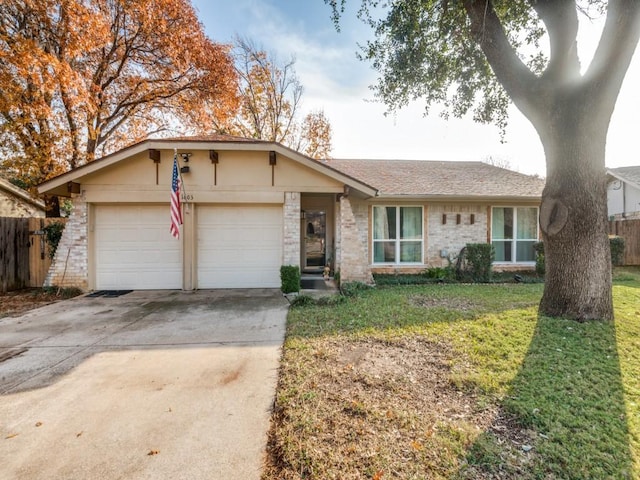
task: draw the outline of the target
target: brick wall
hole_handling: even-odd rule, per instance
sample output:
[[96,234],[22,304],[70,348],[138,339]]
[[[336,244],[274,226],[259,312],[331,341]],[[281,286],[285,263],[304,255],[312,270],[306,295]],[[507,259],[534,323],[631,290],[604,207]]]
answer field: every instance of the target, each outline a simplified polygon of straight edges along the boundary
[[338,249],[340,262],[340,282],[358,281],[368,283],[374,283],[369,266],[368,243],[368,205],[363,202],[343,196],[340,201],[339,217],[340,221],[340,240]]
[[88,289],[88,252],[87,229],[87,217],[88,207],[85,202],[75,199],[73,210],[68,220],[57,248],[55,256],[44,283],[45,286],[76,287],[84,290]]
[[[487,205],[446,205],[430,204],[428,208],[427,241],[427,255],[425,261],[429,266],[444,266],[448,264],[447,259],[441,257],[441,251],[445,250],[450,257],[454,258],[467,243],[487,243]],[[471,224],[471,214],[473,214],[475,223]],[[443,224],[443,215],[446,215],[446,224]],[[457,215],[460,215],[460,224],[457,223]]]
[[300,201],[301,195],[297,192],[286,192],[285,196],[283,212],[284,218],[284,236],[283,241],[284,245],[283,256],[283,265],[295,265],[300,266],[300,258],[301,254],[300,249],[301,240],[300,223]]

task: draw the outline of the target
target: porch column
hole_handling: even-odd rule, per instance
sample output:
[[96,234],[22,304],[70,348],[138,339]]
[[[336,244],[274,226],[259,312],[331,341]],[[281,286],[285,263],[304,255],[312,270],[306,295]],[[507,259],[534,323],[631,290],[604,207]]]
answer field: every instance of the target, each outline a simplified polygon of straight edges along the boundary
[[361,202],[354,202],[347,196],[341,196],[340,202],[340,282],[348,282],[357,281],[369,284],[373,284],[373,278],[369,267],[368,248],[368,210],[367,205]]
[[285,192],[283,213],[284,217],[283,246],[283,265],[293,265],[300,266],[300,242],[301,244],[300,215],[301,209],[300,204],[301,194],[298,192]]

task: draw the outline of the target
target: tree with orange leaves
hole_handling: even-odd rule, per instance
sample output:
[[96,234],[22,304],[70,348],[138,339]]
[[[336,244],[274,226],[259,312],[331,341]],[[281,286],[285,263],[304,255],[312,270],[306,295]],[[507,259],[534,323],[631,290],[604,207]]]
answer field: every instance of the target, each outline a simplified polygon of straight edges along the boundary
[[239,81],[239,103],[235,115],[222,121],[217,118],[215,128],[219,131],[250,138],[278,142],[314,158],[327,158],[331,150],[331,124],[323,111],[313,111],[300,119],[301,102],[304,89],[294,70],[295,59],[292,59],[285,63],[279,63],[274,56],[259,48],[250,40],[236,38],[234,51],[235,63]]
[[213,114],[222,119],[237,106],[237,78],[228,46],[217,44],[207,38],[189,0],[4,0],[0,12],[0,158],[6,175],[32,185],[154,133],[178,131],[178,127],[198,129],[206,116]]

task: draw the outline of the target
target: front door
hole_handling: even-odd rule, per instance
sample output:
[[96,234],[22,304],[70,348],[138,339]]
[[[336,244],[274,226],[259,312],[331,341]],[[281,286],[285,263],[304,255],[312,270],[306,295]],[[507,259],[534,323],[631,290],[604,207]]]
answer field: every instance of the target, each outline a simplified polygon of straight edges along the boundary
[[326,211],[322,210],[306,210],[304,218],[305,257],[305,269],[310,270],[322,270],[326,264]]

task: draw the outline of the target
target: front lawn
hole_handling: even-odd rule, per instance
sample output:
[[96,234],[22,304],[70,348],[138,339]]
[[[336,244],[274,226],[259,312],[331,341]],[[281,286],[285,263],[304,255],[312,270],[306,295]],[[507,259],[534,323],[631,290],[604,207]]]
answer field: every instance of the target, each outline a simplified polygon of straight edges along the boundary
[[536,316],[542,284],[471,285],[440,284],[421,286],[380,287],[331,305],[291,308],[264,479],[484,479],[640,479],[640,268],[617,269],[614,281],[615,323],[583,323]]

